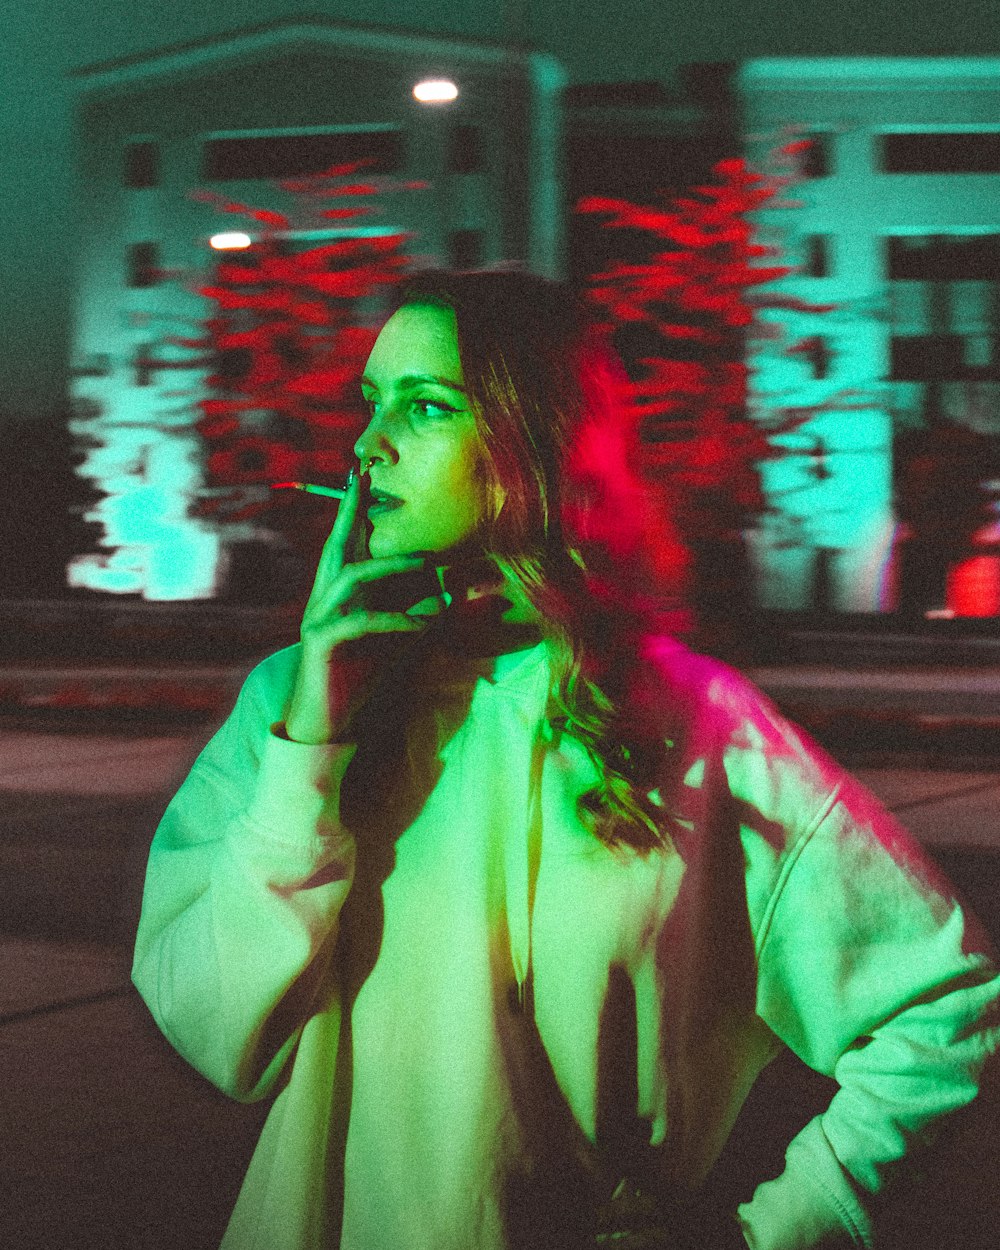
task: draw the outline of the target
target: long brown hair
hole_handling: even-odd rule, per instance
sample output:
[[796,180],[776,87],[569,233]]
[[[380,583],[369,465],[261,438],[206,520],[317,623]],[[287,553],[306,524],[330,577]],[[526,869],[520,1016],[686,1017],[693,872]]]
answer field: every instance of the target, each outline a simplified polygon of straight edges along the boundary
[[622,402],[625,374],[610,344],[588,325],[577,300],[566,285],[510,268],[469,272],[425,271],[407,277],[396,293],[394,305],[431,304],[454,310],[465,383],[501,505],[486,521],[481,538],[484,551],[505,575],[515,579],[540,617],[554,657],[550,721],[583,744],[597,768],[600,783],[583,801],[598,836],[610,845],[625,843],[641,849],[661,844],[667,836],[648,797],[663,751],[663,728],[643,705],[642,638],[656,628],[655,616],[669,605],[671,581],[678,581],[684,555],[635,471],[638,434]]

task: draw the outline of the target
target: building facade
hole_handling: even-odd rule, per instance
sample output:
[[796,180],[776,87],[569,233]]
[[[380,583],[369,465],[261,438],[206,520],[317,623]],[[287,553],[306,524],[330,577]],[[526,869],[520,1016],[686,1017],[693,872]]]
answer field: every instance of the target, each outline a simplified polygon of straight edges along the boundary
[[769,509],[750,535],[763,605],[791,609],[814,608],[820,595],[833,609],[872,612],[897,607],[921,615],[997,615],[1000,605],[994,502],[1000,491],[1000,59],[787,58],[750,61],[738,71],[749,154],[766,167],[782,143],[809,138],[801,182],[790,190],[800,206],[762,213],[760,225],[799,269],[780,285],[787,294],[833,311],[771,313],[783,338],[758,341],[753,350],[757,417],[764,423],[793,408],[808,419],[775,440],[784,454],[762,466]]
[[[86,516],[103,528],[102,550],[78,553],[67,570],[70,587],[164,599],[210,598],[219,592],[229,544],[253,538],[252,527],[219,527],[192,515],[204,479],[197,404],[180,393],[199,380],[184,350],[171,346],[171,338],[195,333],[207,306],[192,286],[211,280],[209,242],[240,223],[197,195],[206,192],[265,210],[286,207],[275,179],[295,178],[363,159],[369,173],[391,178],[377,218],[306,231],[307,239],[287,238],[289,246],[360,235],[407,233],[421,259],[466,267],[513,259],[555,277],[564,266],[560,115],[561,68],[552,57],[491,45],[321,23],[292,23],[122,64],[86,67],[80,71],[80,246],[75,285],[73,431],[87,451],[79,470],[100,491],[100,501]],[[454,100],[422,103],[413,96],[416,83],[438,80],[455,84]]]

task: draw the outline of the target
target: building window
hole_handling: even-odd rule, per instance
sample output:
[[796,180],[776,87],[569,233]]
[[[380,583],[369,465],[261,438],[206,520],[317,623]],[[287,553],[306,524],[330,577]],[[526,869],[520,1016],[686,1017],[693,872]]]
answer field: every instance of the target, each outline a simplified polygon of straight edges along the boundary
[[[568,109],[597,108],[659,108],[667,106],[672,102],[662,82],[656,79],[650,80],[618,81],[570,84],[564,89],[563,104]],[[687,78],[694,78],[695,66],[682,66],[681,70]]]
[[976,381],[1000,380],[1000,370],[993,364],[978,364],[971,361],[967,337],[960,334],[948,333],[894,336],[891,341],[891,380],[896,381],[923,382]]
[[160,278],[159,251],[158,244],[154,242],[142,242],[128,246],[128,274],[127,285],[132,288],[148,288],[156,285]]
[[140,141],[128,144],[125,149],[123,178],[125,187],[129,189],[150,189],[158,186],[160,176],[159,145],[151,141]]
[[824,337],[817,335],[804,340],[801,346],[801,352],[808,363],[815,379],[824,380],[829,376],[832,354]]
[[482,266],[484,258],[484,245],[483,232],[479,230],[464,229],[451,232],[448,238],[449,263],[451,267],[459,269],[469,269]]
[[137,344],[133,365],[134,369],[133,384],[137,387],[147,387],[153,384],[155,367],[154,360],[154,344],[150,343]]
[[963,235],[957,234],[889,237],[887,241],[887,272],[890,280],[955,281],[1000,281],[1000,234]]
[[319,174],[335,165],[366,161],[365,174],[399,173],[405,162],[404,136],[396,130],[372,130],[229,137],[209,140],[204,144],[201,177],[211,181],[275,179]]
[[810,132],[802,137],[809,141],[809,146],[804,151],[801,157],[801,174],[808,178],[822,178],[830,176],[832,169],[832,136],[823,132]]
[[950,174],[962,173],[979,174],[1000,173],[1000,131],[979,132],[913,133],[886,134],[882,136],[882,167],[885,173]]
[[830,276],[830,260],[829,256],[830,238],[826,235],[810,235],[805,240],[803,272],[806,276],[818,278]]
[[483,167],[481,132],[478,126],[463,123],[453,126],[449,138],[449,147],[447,168],[449,173],[464,174],[479,173]]

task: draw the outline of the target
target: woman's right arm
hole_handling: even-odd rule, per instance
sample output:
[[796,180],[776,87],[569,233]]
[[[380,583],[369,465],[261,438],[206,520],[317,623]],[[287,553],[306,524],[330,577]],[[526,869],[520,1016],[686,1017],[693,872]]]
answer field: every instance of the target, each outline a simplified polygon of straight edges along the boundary
[[388,649],[371,644],[423,628],[402,611],[388,611],[373,602],[386,578],[406,592],[424,564],[414,555],[365,559],[358,479],[353,478],[326,543],[302,622],[300,645],[268,658],[247,679],[231,716],[207,746],[166,811],[151,846],[132,977],[165,1035],[182,1055],[222,1090],[243,1100],[261,1097],[270,1089],[292,1050],[324,980],[336,938],[337,921],[352,881],[355,847],[339,820],[339,783],[356,748],[341,739]]
[[355,748],[344,744],[306,745],[281,737],[280,709],[267,694],[295,657],[294,650],[273,655],[248,678],[232,714],[203,751],[164,814],[150,849],[132,978],[166,1037],[187,1060],[226,1093],[247,1100],[264,1096],[289,1057],[329,961],[339,914],[350,888],[354,862],[354,840],[339,826],[338,785]]

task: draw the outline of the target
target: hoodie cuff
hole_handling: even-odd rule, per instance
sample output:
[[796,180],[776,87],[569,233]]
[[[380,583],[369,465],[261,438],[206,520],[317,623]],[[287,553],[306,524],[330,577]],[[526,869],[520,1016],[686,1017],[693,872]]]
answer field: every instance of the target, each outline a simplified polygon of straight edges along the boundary
[[335,833],[339,822],[331,822],[331,815],[335,815],[341,780],[356,750],[356,744],[332,743],[314,745],[295,742],[278,734],[283,727],[275,724],[263,743],[257,787],[247,810],[248,819],[279,841],[300,841],[302,836]]
[[750,1202],[739,1206],[738,1214],[748,1246],[753,1250],[847,1250],[852,1247],[870,1248],[873,1244],[871,1223],[846,1173],[837,1160],[817,1117],[804,1128],[791,1143],[786,1154],[786,1168],[780,1176],[758,1186]]

